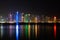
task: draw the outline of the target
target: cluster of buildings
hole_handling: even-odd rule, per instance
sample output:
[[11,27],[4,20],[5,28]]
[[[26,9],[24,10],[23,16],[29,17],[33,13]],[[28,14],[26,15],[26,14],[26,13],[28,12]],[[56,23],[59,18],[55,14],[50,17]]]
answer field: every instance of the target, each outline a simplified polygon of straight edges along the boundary
[[[19,22],[28,22],[26,23],[30,22],[39,23],[37,22],[46,23],[44,22],[49,23],[56,23],[56,22],[60,23],[60,22],[57,18],[56,20],[56,16],[53,17],[41,15],[33,15],[29,13],[18,13],[18,16],[17,14]],[[0,16],[0,23],[15,23],[16,21],[16,13],[11,13],[7,15],[7,17]]]

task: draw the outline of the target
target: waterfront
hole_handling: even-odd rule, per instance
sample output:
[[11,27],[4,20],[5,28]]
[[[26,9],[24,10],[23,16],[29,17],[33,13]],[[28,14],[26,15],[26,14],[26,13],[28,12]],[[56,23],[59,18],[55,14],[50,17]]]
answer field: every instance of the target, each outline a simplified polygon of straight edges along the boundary
[[[36,25],[30,24],[32,25],[28,24],[22,25],[23,24],[20,25],[19,23],[18,28],[18,40],[54,40],[55,39],[54,35],[54,23],[49,23],[51,24],[45,23],[47,24],[42,23],[44,24],[37,24],[39,25],[35,24]],[[1,35],[0,36],[1,40],[16,40],[16,25],[11,25],[13,24],[9,25],[6,25],[0,24],[0,33]],[[55,24],[55,25],[58,29],[59,25],[57,24]]]

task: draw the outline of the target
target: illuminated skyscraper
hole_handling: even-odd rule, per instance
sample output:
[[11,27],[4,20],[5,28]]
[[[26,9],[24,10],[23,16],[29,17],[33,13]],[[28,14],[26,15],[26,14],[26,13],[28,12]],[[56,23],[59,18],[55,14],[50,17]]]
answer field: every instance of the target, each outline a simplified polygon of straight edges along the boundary
[[56,23],[56,16],[54,16],[54,23]]
[[12,21],[13,18],[11,17],[13,16],[10,12],[9,17],[9,21]]
[[21,18],[21,22],[24,22],[24,13],[22,13]]
[[28,23],[28,14],[25,14],[24,17],[24,22]]
[[41,22],[44,23],[45,22],[45,18],[44,15],[41,15]]

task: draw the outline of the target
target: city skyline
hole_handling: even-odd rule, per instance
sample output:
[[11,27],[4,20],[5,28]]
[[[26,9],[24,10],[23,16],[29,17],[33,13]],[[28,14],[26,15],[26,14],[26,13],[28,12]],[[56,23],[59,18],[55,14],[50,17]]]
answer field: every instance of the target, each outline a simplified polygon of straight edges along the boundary
[[[55,16],[50,16],[42,15],[38,16],[40,15],[35,15],[28,13],[19,13],[17,10],[16,12],[8,14],[7,15],[6,17],[0,16],[0,23],[15,23],[16,21],[16,13],[18,13],[17,17],[18,15],[18,22],[21,23],[21,22],[26,23],[30,23],[28,22],[33,23],[60,23],[60,18],[59,18]],[[26,22],[26,20],[27,20],[27,21]]]
[[0,39],[3,40],[46,40],[44,39],[49,40],[56,40],[57,39],[57,35],[58,37],[60,33],[59,34],[60,30],[60,2],[57,0],[0,0]]

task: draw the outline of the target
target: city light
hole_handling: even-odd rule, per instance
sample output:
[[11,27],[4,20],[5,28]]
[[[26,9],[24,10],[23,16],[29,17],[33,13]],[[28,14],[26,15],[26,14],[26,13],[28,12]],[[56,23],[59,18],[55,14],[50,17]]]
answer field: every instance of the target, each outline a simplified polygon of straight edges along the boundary
[[59,36],[60,32],[60,2],[58,0],[54,1],[56,0],[3,0],[5,1],[1,0],[0,1],[0,40],[53,40],[60,39],[60,34]]
[[9,33],[11,38],[12,35],[12,31],[13,33],[12,29],[13,29],[12,25],[9,26],[10,32]]
[[18,12],[17,10],[16,17],[16,40],[18,40]]
[[[43,24],[47,23],[50,24],[51,23],[55,25],[53,26],[54,32],[54,36],[56,39],[56,23],[58,23],[60,22],[56,20],[58,20],[56,16],[52,17],[47,16],[43,16],[33,15],[28,13],[24,14],[26,13],[20,13],[17,11],[15,15],[14,13],[12,14],[10,13],[7,18],[5,18],[2,16],[1,15],[0,20],[1,28],[0,26],[1,32],[1,36],[2,38],[4,29],[3,24],[9,24],[9,27],[7,29],[9,28],[9,32],[10,36],[11,37],[13,33],[13,30],[15,28],[16,29],[15,34],[16,32],[16,40],[17,40],[21,39],[18,37],[22,37],[20,36],[25,37],[27,38],[25,39],[29,38],[28,39],[32,38],[30,37],[33,36],[32,39],[33,37],[38,38],[38,37],[40,34],[40,29],[41,27],[37,24]],[[12,25],[16,25],[15,26],[13,29],[13,27]],[[43,28],[45,28],[44,26]],[[31,26],[31,24],[32,24],[32,25]],[[6,28],[6,27],[5,26],[5,28]],[[19,36],[19,34],[20,34],[20,35]],[[32,34],[32,35],[31,36],[31,34]]]
[[1,38],[3,35],[3,25],[1,23]]
[[28,36],[30,39],[30,34],[31,28],[29,27],[31,27],[29,22],[28,27]]
[[56,38],[56,22],[54,25],[54,38]]
[[[19,23],[23,22],[24,23],[29,23],[27,22],[34,23],[36,23],[35,18],[37,18],[37,23],[60,23],[60,22],[59,18],[58,20],[56,16],[52,17],[47,16],[43,16],[39,15],[41,16],[36,15],[36,16],[28,13],[24,14],[26,13],[19,13],[18,16],[19,19],[18,20]],[[16,23],[16,21],[14,17],[16,15],[14,13],[10,13],[7,17],[4,18],[2,15],[0,18],[0,23]],[[18,13],[18,12],[17,11],[17,13]],[[3,20],[3,21],[2,22],[2,20]],[[31,22],[30,21],[31,19]]]

